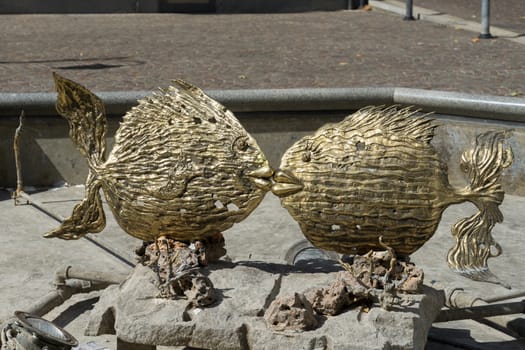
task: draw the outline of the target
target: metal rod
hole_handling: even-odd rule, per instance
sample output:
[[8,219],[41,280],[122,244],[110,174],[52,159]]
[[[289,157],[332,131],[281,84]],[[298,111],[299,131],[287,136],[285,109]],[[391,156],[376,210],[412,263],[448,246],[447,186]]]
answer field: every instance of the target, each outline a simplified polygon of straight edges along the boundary
[[405,16],[403,20],[407,21],[411,20],[415,20],[414,16],[413,15],[413,0],[406,0],[406,12]]
[[481,0],[481,32],[479,36],[479,38],[484,39],[488,39],[493,38],[493,37],[490,32],[490,0]]
[[525,296],[525,290],[521,290],[517,291],[499,296],[488,298],[483,298],[484,301],[488,303],[498,302],[500,301],[523,297]]
[[119,284],[127,278],[127,274],[123,274],[111,272],[95,271],[88,270],[77,267],[70,267],[66,269],[65,278],[70,280],[70,278],[102,283]]
[[[31,198],[31,196],[23,191],[22,175],[19,151],[19,143],[20,133],[22,129],[24,113],[22,110],[19,121],[19,125],[15,131],[14,142],[14,150],[16,167],[17,177],[17,187],[12,196],[16,205],[18,204],[18,200],[22,198],[30,205],[57,221],[57,222],[61,223],[66,219],[60,215],[53,212],[46,208],[40,203]],[[104,245],[89,237],[84,236],[83,238],[105,251],[130,267],[135,267],[134,263],[130,261],[113,249]]]
[[459,309],[442,310],[434,322],[445,322],[457,320],[469,319],[478,320],[488,317],[523,313],[525,310],[525,299],[524,301],[509,303],[484,305],[480,306],[476,306]]
[[15,159],[15,163],[17,180],[17,185],[14,195],[13,193],[14,198],[20,195],[23,191],[23,185],[21,165],[19,148],[20,134],[22,130],[23,124],[24,115],[24,111],[22,110],[19,117],[19,124],[15,131],[13,146]]
[[[58,222],[61,223],[66,219],[60,215],[55,213],[47,208],[41,203],[33,199],[31,196],[24,192],[20,192],[16,198],[15,196],[15,201],[19,198],[23,198],[27,203]],[[82,238],[97,246],[130,267],[134,267],[136,264],[131,261],[127,259],[120,253],[114,249],[108,247],[92,238],[87,236],[83,236]]]
[[347,0],[347,9],[348,9],[354,10],[358,8],[356,0]]

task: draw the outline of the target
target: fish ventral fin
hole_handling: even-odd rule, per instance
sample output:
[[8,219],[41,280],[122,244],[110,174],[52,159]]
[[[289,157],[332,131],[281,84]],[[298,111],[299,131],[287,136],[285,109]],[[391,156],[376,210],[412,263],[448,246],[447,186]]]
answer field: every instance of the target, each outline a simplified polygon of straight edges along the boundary
[[69,122],[70,130],[70,137],[75,144],[77,148],[88,161],[91,168],[95,167],[105,161],[106,143],[105,137],[107,128],[107,124],[104,105],[100,98],[83,86],[75,82],[53,73],[57,94],[56,111]]
[[90,171],[86,184],[86,188],[85,197],[82,202],[76,205],[71,216],[63,221],[59,227],[45,234],[44,238],[51,238],[55,237],[67,240],[72,240],[80,238],[88,233],[97,233],[103,230],[106,224],[106,220],[102,205],[100,193],[100,183],[96,180]]

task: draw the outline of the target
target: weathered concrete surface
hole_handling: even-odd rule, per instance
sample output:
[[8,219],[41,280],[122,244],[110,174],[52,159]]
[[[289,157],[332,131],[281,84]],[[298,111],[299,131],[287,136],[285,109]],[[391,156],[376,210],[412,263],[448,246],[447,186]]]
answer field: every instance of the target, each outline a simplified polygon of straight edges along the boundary
[[114,287],[106,290],[92,312],[86,335],[98,335],[108,332],[113,333],[109,324],[113,319],[117,337],[130,343],[178,346],[188,346],[207,349],[270,349],[281,348],[285,344],[295,349],[381,349],[390,347],[398,349],[423,349],[432,322],[444,303],[444,295],[430,288],[424,288],[424,294],[402,296],[403,303],[394,307],[391,312],[374,306],[367,313],[360,308],[346,311],[336,316],[313,316],[318,318],[313,330],[301,332],[275,332],[267,327],[262,317],[270,302],[280,295],[285,296],[288,291],[301,292],[313,286],[322,286],[321,281],[333,282],[336,278],[336,272],[327,273],[309,272],[283,265],[262,263],[246,264],[242,262],[212,265],[208,276],[214,284],[220,296],[216,303],[206,308],[195,308],[184,299],[170,300],[155,297],[159,294],[155,284],[156,274],[147,267],[137,266],[133,274],[119,287]]
[[125,273],[129,268],[118,260],[106,254],[101,254],[100,249],[85,240],[72,241],[52,240],[46,240],[41,237],[44,232],[53,228],[57,224],[44,214],[27,205],[14,206],[5,191],[0,191],[0,211],[1,217],[0,268],[0,279],[1,283],[0,292],[0,321],[8,319],[16,309],[24,310],[30,304],[53,288],[51,284],[55,271],[68,265],[74,265],[79,267],[97,269],[107,271],[108,267],[116,271]]
[[[41,238],[42,234],[58,224],[31,206],[14,206],[6,191],[0,191],[0,211],[2,227],[0,235],[0,320],[6,320],[16,310],[25,308],[52,288],[51,283],[55,269],[64,265],[80,266],[91,269],[127,271],[128,267],[88,241],[74,241],[48,240]],[[284,257],[288,249],[304,238],[298,226],[281,206],[277,198],[269,194],[251,216],[224,233],[229,257],[235,261],[242,261],[244,265],[264,270],[275,269],[276,265],[284,263]],[[447,251],[453,243],[449,228],[458,218],[470,215],[474,209],[471,205],[463,204],[446,209],[436,234],[418,251],[412,256],[412,260],[425,271],[426,284],[459,285],[472,294],[482,297],[490,297],[511,292],[500,286],[471,281],[455,274],[448,269],[445,258]],[[507,195],[501,207],[506,220],[494,227],[494,237],[503,246],[503,256],[489,260],[490,269],[516,290],[525,290],[525,276],[521,268],[525,243],[525,237],[522,231],[525,208],[525,198]],[[434,336],[426,348],[433,349],[458,349],[436,342],[440,339],[450,339],[451,334],[457,340],[484,350],[501,349],[516,349],[524,346],[508,336],[491,328],[472,321],[436,324],[430,333]],[[83,336],[89,317],[89,309],[96,302],[93,295],[76,295],[68,302],[44,317],[51,320],[58,318],[69,332],[83,342],[96,341],[112,349],[116,349],[115,336]],[[46,206],[64,216],[69,215],[73,206],[83,198],[83,187],[71,187],[35,193],[34,197]],[[122,231],[108,211],[108,226],[101,234],[89,235],[100,243],[127,254],[132,259],[134,247],[140,243]],[[301,261],[300,266],[315,268],[318,273],[308,280],[324,285],[331,281],[326,271],[337,271],[338,265],[320,266],[311,261]],[[288,293],[294,289],[284,278],[280,293]],[[258,288],[255,282],[251,288]]]

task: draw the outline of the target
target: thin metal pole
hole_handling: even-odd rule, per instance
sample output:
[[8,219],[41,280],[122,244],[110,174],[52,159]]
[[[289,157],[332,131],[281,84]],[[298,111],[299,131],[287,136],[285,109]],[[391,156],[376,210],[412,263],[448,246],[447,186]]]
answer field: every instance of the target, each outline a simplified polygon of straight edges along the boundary
[[481,0],[481,32],[479,36],[479,38],[484,39],[488,39],[493,38],[493,37],[490,32],[490,0]]
[[413,16],[413,0],[406,0],[406,14],[404,18],[405,21],[411,20],[415,20],[415,18]]
[[348,0],[347,3],[347,9],[355,10],[356,9],[359,7],[357,0]]
[[13,194],[13,198],[17,198],[23,191],[23,185],[21,165],[20,157],[19,144],[20,134],[22,130],[24,117],[24,112],[23,109],[19,117],[19,126],[16,128],[14,138],[13,146],[15,159],[15,163],[17,179],[17,186],[15,191]]

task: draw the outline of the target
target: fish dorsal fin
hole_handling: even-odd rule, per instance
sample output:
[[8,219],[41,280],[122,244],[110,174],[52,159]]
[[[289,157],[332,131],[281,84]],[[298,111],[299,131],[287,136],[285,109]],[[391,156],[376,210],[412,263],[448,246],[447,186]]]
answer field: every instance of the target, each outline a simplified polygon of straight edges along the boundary
[[199,88],[185,81],[179,79],[174,81],[174,86],[159,90],[139,101],[139,104],[127,113],[123,120],[135,123],[153,123],[165,121],[171,121],[182,124],[209,123],[224,127],[233,131],[243,132],[244,129],[232,112],[218,102],[214,100],[207,95]]
[[398,106],[391,106],[387,107],[381,106],[372,106],[363,108],[346,118],[343,123],[346,128],[363,131],[377,129],[387,133],[395,133],[414,140],[425,143],[430,143],[434,135],[434,130],[436,126],[433,119],[427,117],[429,114],[418,116],[419,110],[416,110],[411,107],[401,108]]

